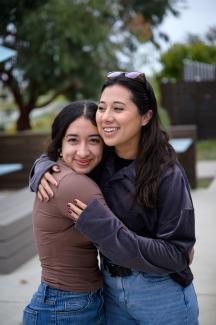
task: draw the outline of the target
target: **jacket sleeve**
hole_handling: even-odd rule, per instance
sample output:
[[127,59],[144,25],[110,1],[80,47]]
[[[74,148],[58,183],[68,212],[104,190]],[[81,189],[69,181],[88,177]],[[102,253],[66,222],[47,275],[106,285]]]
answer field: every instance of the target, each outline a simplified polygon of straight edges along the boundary
[[173,175],[169,175],[162,180],[159,191],[158,208],[158,223],[155,238],[148,238],[137,235],[126,227],[110,210],[106,208],[97,200],[93,200],[83,212],[76,224],[77,228],[92,241],[93,241],[100,251],[114,263],[140,271],[163,274],[183,271],[188,265],[188,253],[195,243],[194,226],[194,212],[191,199],[183,176],[179,171]]
[[49,170],[52,166],[56,164],[56,162],[49,160],[48,156],[45,154],[43,154],[35,161],[30,171],[29,178],[29,186],[32,192],[37,192],[40,181],[40,180],[45,172]]

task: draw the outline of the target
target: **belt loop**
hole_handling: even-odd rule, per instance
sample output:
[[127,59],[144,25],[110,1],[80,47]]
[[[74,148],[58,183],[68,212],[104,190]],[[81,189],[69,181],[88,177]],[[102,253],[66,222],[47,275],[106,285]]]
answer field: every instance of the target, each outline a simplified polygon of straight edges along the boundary
[[47,293],[48,285],[43,282],[42,283],[42,301],[45,302],[46,301],[46,297]]

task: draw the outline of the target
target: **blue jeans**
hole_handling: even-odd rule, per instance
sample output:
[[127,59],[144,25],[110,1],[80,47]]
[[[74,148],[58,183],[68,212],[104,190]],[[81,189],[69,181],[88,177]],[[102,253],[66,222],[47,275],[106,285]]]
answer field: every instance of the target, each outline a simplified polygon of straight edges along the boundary
[[163,276],[142,272],[133,272],[132,275],[125,277],[112,277],[107,271],[103,270],[104,279],[105,316],[107,325],[118,325],[116,324],[133,325],[137,324],[142,325],[198,325],[198,306],[196,294],[192,284],[184,288],[173,280],[168,276]]
[[103,299],[102,294],[102,290],[98,290],[97,292],[76,292],[60,290],[49,286],[42,282],[37,291],[33,296],[29,305],[24,308],[23,325],[64,325],[68,324],[85,325],[85,324],[92,325],[100,325],[105,324],[104,319]]

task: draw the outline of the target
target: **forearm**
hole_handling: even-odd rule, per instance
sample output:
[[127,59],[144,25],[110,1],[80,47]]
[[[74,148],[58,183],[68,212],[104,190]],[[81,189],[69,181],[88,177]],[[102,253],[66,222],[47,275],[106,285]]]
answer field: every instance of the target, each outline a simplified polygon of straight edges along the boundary
[[185,269],[188,264],[184,253],[176,245],[171,243],[167,240],[159,239],[155,239],[139,236],[130,230],[109,210],[104,208],[98,201],[94,200],[81,215],[76,224],[76,227],[93,242],[94,242],[101,252],[113,262],[122,266],[129,267],[138,271],[150,272],[162,274],[177,272]]
[[48,170],[54,165],[57,163],[49,159],[48,156],[45,154],[43,154],[35,161],[31,169],[29,176],[29,184],[31,191],[36,192],[37,192],[40,180],[44,173]]

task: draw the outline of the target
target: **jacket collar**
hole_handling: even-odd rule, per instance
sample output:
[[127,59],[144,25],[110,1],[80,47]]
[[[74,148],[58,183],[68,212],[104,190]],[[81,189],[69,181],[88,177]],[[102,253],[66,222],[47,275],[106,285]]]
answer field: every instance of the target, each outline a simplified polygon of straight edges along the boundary
[[118,180],[126,177],[132,180],[134,180],[134,179],[136,175],[135,166],[136,162],[135,160],[130,164],[127,166],[117,171],[115,171],[115,153],[113,149],[112,153],[111,151],[107,157],[106,157],[104,165],[105,172],[107,175],[108,182],[110,180]]

